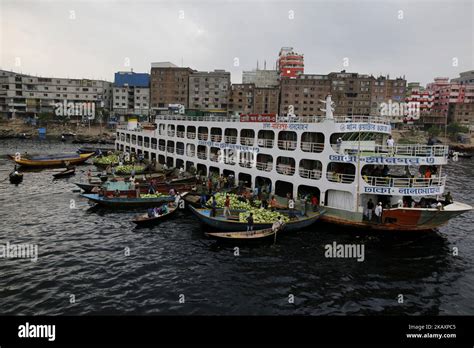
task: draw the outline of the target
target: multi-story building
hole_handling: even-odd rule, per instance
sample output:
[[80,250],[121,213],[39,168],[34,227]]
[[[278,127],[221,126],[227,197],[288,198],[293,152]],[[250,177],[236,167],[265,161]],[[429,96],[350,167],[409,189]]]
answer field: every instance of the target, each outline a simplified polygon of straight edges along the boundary
[[195,72],[189,75],[189,99],[188,108],[204,111],[223,113],[227,113],[230,81],[230,72],[226,72],[225,70],[215,70],[212,72]]
[[188,102],[189,96],[189,75],[195,71],[188,67],[179,67],[169,62],[151,63],[150,86],[150,104],[151,110],[158,112],[162,111],[167,112],[170,105],[174,105],[178,104],[187,108],[189,104]]
[[[383,108],[383,102],[387,105],[391,105],[394,103],[405,103],[407,85],[405,79],[401,77],[394,79],[390,79],[389,76],[379,76],[371,79],[370,84],[371,98],[370,107],[371,105],[370,113],[377,116]],[[392,123],[399,123],[403,121],[405,115],[400,112],[389,116],[391,116]],[[398,110],[403,110],[404,106],[400,104]]]
[[230,86],[228,104],[228,113],[234,115],[254,113],[253,107],[254,101],[254,96],[255,84],[250,84],[243,83],[241,84],[233,84]]
[[447,122],[450,101],[451,102],[455,103],[458,98],[459,90],[453,89],[448,77],[438,77],[433,80],[435,81],[428,84],[426,89],[433,94],[433,106],[430,113],[422,118],[422,122],[427,126],[444,126]]
[[278,114],[279,100],[279,87],[267,87],[263,88],[259,87],[255,87],[254,92],[254,97],[253,112],[257,114]]
[[279,112],[283,115],[287,115],[292,107],[294,115],[299,116],[306,116],[323,115],[323,111],[321,111],[322,105],[320,101],[325,99],[325,98],[331,91],[331,82],[327,75],[317,75],[303,74],[295,78],[283,77],[281,80],[281,91]]
[[277,69],[281,77],[287,77],[294,78],[300,75],[304,74],[304,56],[301,54],[295,53],[292,47],[282,47],[279,53],[279,56],[277,60]]
[[243,71],[242,78],[242,84],[253,84],[257,87],[262,88],[271,87],[275,87],[279,86],[279,74],[277,70],[260,70],[256,70],[248,71]]
[[33,117],[37,116],[41,113],[48,113],[52,114],[56,111],[59,104],[68,106],[72,105],[73,114],[67,114],[76,119],[83,116],[79,111],[83,105],[94,105],[95,109],[102,108],[110,110],[112,97],[112,83],[100,80],[60,78],[52,77],[40,77],[17,73],[9,71],[0,70],[0,113],[3,118],[26,117]]
[[361,75],[357,73],[348,73],[344,71],[331,73],[327,75],[331,82],[331,93],[336,104],[335,115],[369,115],[371,111],[371,84],[374,78],[368,75]]
[[112,106],[114,114],[123,117],[127,115],[142,116],[149,116],[149,95],[150,91],[149,87],[150,81],[150,75],[147,73],[136,73],[132,71],[130,72],[119,72],[115,73],[113,89],[113,101]]
[[452,79],[451,78],[451,82],[461,84],[474,84],[474,70],[469,70],[471,71],[462,72],[460,73],[460,77]]
[[474,102],[469,102],[467,103],[456,103],[450,104],[449,113],[449,122],[454,122],[464,126],[466,126],[473,130],[474,126]]

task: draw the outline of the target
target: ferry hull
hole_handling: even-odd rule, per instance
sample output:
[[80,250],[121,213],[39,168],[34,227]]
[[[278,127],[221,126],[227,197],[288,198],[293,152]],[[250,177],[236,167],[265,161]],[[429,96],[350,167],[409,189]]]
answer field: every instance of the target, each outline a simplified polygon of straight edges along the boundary
[[367,230],[384,231],[431,231],[444,225],[451,219],[463,213],[472,209],[472,207],[466,204],[455,202],[455,203],[445,206],[443,210],[432,208],[420,209],[422,208],[398,208],[385,210],[383,214],[382,223],[364,221],[362,213],[349,212],[335,208],[325,207],[326,213],[322,215],[320,221],[350,228],[355,228]]

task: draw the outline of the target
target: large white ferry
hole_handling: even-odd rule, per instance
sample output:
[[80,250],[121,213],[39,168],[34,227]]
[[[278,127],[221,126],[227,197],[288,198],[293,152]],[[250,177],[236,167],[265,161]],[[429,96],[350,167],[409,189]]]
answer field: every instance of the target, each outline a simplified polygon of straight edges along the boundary
[[[334,116],[330,94],[325,101],[325,116],[299,118],[295,117],[279,117],[275,115],[245,115],[230,117],[213,116],[157,115],[153,124],[130,123],[117,129],[116,149],[141,154],[146,158],[171,167],[183,167],[187,170],[194,166],[201,175],[218,174],[231,175],[251,188],[268,188],[272,194],[284,197],[289,193],[296,197],[315,194],[325,211],[322,221],[349,226],[380,230],[429,230],[440,226],[453,217],[473,208],[469,205],[444,199],[446,179],[443,169],[448,160],[448,147],[444,145],[390,145],[391,127],[389,118],[378,116]],[[375,208],[381,202],[383,207],[382,219],[376,219],[368,213],[373,202]]]

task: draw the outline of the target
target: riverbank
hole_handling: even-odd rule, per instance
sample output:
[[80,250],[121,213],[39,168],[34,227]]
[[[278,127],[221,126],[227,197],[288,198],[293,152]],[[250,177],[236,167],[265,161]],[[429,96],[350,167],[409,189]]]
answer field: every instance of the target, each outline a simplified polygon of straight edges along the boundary
[[[413,144],[427,144],[429,139],[429,135],[427,132],[419,130],[393,130],[392,135],[394,139],[396,144],[404,145]],[[460,143],[453,140],[447,137],[441,136],[434,137],[443,144],[449,145],[450,149],[457,151],[470,152],[474,152],[474,143]]]
[[113,143],[115,139],[115,131],[98,125],[91,125],[91,126],[80,124],[56,124],[52,123],[42,126],[33,126],[25,123],[21,120],[9,120],[0,123],[0,139],[27,138],[33,138],[39,136],[38,128],[46,128],[46,137],[60,139],[63,134],[70,138],[73,138],[73,142],[88,143]]

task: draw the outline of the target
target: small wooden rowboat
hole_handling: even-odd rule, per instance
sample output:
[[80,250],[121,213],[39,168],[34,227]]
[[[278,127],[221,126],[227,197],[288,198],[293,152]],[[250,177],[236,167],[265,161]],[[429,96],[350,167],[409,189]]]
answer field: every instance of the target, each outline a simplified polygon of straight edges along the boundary
[[14,156],[10,157],[18,164],[25,167],[50,167],[63,166],[67,163],[71,164],[79,164],[84,162],[88,159],[94,155],[94,153],[90,153],[86,154],[73,154],[53,155],[39,156],[24,158],[17,158]]
[[9,177],[10,183],[17,185],[21,183],[23,180],[23,174],[19,173],[18,173],[13,172],[9,174]]
[[267,228],[267,229],[252,231],[228,232],[213,232],[205,233],[207,236],[218,239],[227,240],[240,240],[245,241],[258,240],[265,239],[270,237],[274,237],[279,230],[274,230],[271,228]]
[[157,216],[149,217],[148,214],[147,214],[140,215],[136,217],[131,221],[134,223],[138,226],[152,226],[157,224],[165,220],[173,215],[173,213],[177,211],[177,207],[172,207],[171,209],[170,207],[168,213]]
[[67,169],[64,171],[54,174],[53,173],[53,177],[57,179],[57,178],[61,178],[68,177],[74,175],[75,175],[75,167],[72,168],[68,169]]
[[86,198],[91,201],[105,207],[112,208],[123,208],[146,207],[154,207],[166,202],[174,201],[174,197],[166,195],[161,196],[152,198],[142,198],[120,197],[106,197],[90,193],[92,194],[81,194],[81,196]]
[[[211,209],[204,209],[196,208],[191,205],[188,207],[200,221],[208,226],[220,231],[233,232],[238,232],[246,229],[247,223],[239,221],[237,216],[240,211],[231,210],[231,217],[227,218],[223,216],[219,215],[215,217],[211,217]],[[303,229],[311,225],[317,221],[324,212],[320,211],[321,212],[307,212],[308,216],[299,216],[285,223],[284,227],[284,231],[288,231],[291,232]],[[259,230],[271,228],[273,222],[267,223],[254,223],[254,229]]]

